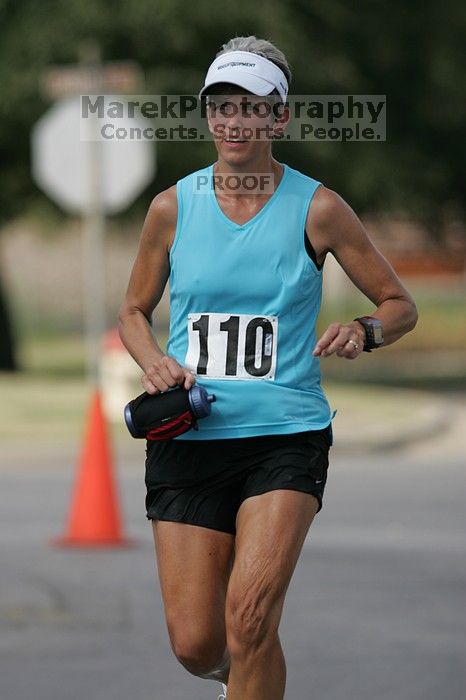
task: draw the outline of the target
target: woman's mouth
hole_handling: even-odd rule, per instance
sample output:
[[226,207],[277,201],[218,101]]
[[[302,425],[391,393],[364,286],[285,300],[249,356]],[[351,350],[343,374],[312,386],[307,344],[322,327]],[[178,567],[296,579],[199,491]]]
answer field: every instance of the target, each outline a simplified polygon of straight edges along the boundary
[[246,140],[232,139],[224,139],[224,143],[230,148],[238,148],[242,146],[242,145],[246,143]]

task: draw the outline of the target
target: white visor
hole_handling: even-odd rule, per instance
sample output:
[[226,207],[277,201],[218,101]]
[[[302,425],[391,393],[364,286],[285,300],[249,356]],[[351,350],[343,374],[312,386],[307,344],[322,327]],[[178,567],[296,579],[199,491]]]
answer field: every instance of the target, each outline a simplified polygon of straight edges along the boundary
[[275,88],[285,102],[288,94],[288,83],[285,75],[281,69],[269,60],[252,52],[242,51],[232,51],[216,57],[208,69],[204,85],[198,96],[200,98],[210,86],[220,83],[230,83],[241,87],[256,95],[261,96],[269,95]]

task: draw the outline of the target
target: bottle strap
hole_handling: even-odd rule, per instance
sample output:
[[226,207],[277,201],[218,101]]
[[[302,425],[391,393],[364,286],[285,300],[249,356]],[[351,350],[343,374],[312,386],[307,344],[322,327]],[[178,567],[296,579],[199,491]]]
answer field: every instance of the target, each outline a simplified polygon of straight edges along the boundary
[[162,440],[168,440],[191,429],[191,428],[198,429],[196,418],[193,415],[189,409],[183,413],[157,427],[150,430],[146,435],[146,439],[151,441]]

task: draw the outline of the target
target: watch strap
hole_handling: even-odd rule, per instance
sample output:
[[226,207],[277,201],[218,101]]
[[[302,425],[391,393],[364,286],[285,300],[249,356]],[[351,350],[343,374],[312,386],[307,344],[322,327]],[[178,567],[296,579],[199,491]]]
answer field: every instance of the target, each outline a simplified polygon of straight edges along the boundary
[[358,317],[352,320],[359,322],[365,329],[366,336],[364,344],[363,351],[370,352],[382,344],[375,342],[374,328],[373,324],[376,323],[381,325],[380,321],[374,317],[368,316],[361,316],[363,317]]

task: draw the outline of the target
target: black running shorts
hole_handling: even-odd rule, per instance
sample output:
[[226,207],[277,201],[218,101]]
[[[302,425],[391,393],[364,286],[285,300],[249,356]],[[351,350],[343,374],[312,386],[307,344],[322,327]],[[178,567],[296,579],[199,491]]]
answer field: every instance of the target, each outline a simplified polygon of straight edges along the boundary
[[329,448],[332,443],[332,424],[323,429],[289,434],[279,434],[216,440],[185,440],[147,441],[146,454],[146,504],[147,518],[187,523],[235,534],[236,515],[241,504],[248,497],[279,489],[289,489],[313,494],[317,499],[321,511],[323,494],[327,478]]

